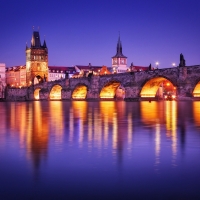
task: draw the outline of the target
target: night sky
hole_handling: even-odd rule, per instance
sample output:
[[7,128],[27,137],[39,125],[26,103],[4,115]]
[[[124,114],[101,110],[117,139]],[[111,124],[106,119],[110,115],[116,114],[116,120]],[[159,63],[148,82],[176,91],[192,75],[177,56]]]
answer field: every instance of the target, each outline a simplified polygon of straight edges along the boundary
[[180,53],[183,53],[186,61],[186,65],[200,65],[200,0],[52,0],[48,1],[40,0],[1,0],[0,3],[0,63],[5,63],[7,67],[21,65],[25,65],[25,51],[26,41],[29,47],[34,26],[37,31],[39,26],[41,43],[45,38],[49,52],[49,66],[62,66],[85,65],[91,64],[100,66],[105,65],[111,67],[111,57],[115,55],[117,42],[120,33],[124,55],[128,57],[128,65],[133,64],[139,66],[149,66],[150,62],[154,67],[156,60],[160,63],[158,68],[163,68],[172,67],[173,61],[178,66]]

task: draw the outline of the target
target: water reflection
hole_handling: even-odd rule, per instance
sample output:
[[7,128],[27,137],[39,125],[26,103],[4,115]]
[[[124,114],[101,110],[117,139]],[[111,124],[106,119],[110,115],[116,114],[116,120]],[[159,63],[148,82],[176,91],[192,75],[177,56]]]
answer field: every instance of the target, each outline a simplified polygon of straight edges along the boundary
[[[148,195],[155,190],[161,200],[166,191],[158,190],[158,188],[167,188],[171,192],[168,199],[175,194],[181,194],[189,191],[193,194],[199,191],[199,182],[196,178],[199,173],[200,162],[198,158],[200,147],[200,137],[199,133],[200,125],[200,102],[175,102],[171,101],[155,102],[138,102],[108,101],[96,102],[74,101],[70,102],[60,101],[37,101],[35,102],[14,102],[10,103],[0,102],[0,113],[2,117],[0,125],[0,154],[1,158],[0,173],[2,182],[0,192],[10,194],[11,185],[16,187],[16,191],[30,199],[30,195],[36,199],[55,199],[63,194],[75,195],[79,191],[80,195],[90,193],[92,187],[100,195],[109,188],[113,195],[120,191],[121,196],[128,194],[134,187],[138,194],[142,194],[146,185]],[[51,198],[42,198],[41,194],[50,194],[49,191],[53,191]],[[29,185],[26,190],[28,195],[24,194],[24,188]],[[32,177],[36,178],[40,181],[35,181]],[[82,199],[80,198],[65,198],[69,199]],[[37,195],[35,191],[39,191]]]
[[[151,136],[148,140],[154,142],[155,156],[155,166],[160,165],[160,155],[163,147],[162,142],[166,136],[171,143],[171,149],[172,155],[171,159],[173,167],[176,165],[178,141],[177,132],[180,126],[180,142],[183,146],[185,142],[186,126],[186,117],[185,112],[187,108],[183,102],[178,104],[174,101],[156,102],[133,102],[127,103],[122,101],[116,102],[112,101],[94,102],[77,101],[69,102],[51,101],[53,102],[41,102],[37,101],[28,103],[4,103],[0,110],[1,114],[5,116],[0,124],[1,130],[5,130],[6,128],[10,129],[10,137],[15,137],[19,134],[19,144],[21,149],[26,149],[27,157],[33,163],[35,168],[39,167],[42,160],[46,160],[50,145],[54,145],[57,150],[62,151],[64,146],[68,143],[71,145],[78,144],[78,148],[84,148],[86,143],[89,153],[95,148],[100,150],[105,149],[112,152],[113,156],[118,158],[121,163],[126,151],[131,158],[132,148],[139,143],[136,138],[144,137],[140,142],[146,142],[146,134]],[[200,114],[200,102],[195,102],[191,104],[193,111],[187,110],[188,116],[193,115],[196,126],[200,127],[200,122],[199,118]],[[1,134],[1,146],[5,139]],[[69,139],[64,142],[65,137]],[[140,128],[144,132],[138,131]],[[177,124],[179,118],[179,126]]]

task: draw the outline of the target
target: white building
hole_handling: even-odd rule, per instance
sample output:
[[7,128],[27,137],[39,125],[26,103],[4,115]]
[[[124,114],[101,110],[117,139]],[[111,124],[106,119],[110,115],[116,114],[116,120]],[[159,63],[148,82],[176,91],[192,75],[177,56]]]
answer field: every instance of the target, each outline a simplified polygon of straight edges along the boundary
[[116,55],[112,57],[112,69],[113,73],[121,73],[128,72],[126,71],[130,68],[127,67],[127,57],[123,55],[122,50],[122,45],[120,39],[120,37],[119,37],[117,45],[117,50]]
[[5,77],[6,65],[4,63],[0,63],[0,98],[4,98],[5,95],[4,95],[6,83]]
[[73,67],[69,67],[53,66],[48,66],[48,81],[53,81],[61,79],[64,79],[68,77],[68,78],[72,78],[71,77],[75,72],[75,68]]

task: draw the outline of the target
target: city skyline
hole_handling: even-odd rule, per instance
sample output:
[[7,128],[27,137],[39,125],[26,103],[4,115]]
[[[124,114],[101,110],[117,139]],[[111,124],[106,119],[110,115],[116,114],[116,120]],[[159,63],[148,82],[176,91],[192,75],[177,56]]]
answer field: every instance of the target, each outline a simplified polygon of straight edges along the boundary
[[200,38],[198,34],[200,28],[198,22],[200,15],[198,11],[200,7],[200,2],[196,0],[188,1],[189,0],[170,2],[165,0],[161,2],[156,0],[151,2],[145,0],[138,2],[123,1],[119,0],[115,1],[112,0],[108,1],[103,0],[99,1],[81,0],[73,1],[69,0],[65,1],[52,1],[47,3],[38,1],[28,2],[24,0],[15,1],[11,0],[8,2],[3,0],[0,4],[2,9],[1,10],[0,17],[5,20],[0,21],[1,30],[0,47],[0,63],[5,63],[7,67],[19,65],[25,65],[25,48],[26,44],[30,46],[33,29],[40,32],[40,37],[41,41],[46,40],[47,45],[49,52],[49,66],[63,66],[86,65],[90,64],[101,66],[105,65],[109,67],[112,65],[111,61],[111,57],[115,55],[119,33],[122,42],[123,54],[128,57],[128,67],[132,63],[137,66],[149,66],[150,62],[154,67],[156,62],[159,62],[159,68],[165,68],[172,67],[172,63],[179,64],[179,56],[182,52],[186,61],[186,65],[196,65],[200,64],[200,53],[198,49],[200,42]]

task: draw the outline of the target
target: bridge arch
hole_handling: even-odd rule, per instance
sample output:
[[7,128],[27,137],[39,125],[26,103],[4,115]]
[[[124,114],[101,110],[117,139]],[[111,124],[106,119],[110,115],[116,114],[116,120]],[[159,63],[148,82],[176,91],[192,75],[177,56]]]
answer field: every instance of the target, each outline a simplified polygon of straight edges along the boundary
[[49,99],[54,100],[60,100],[61,98],[61,94],[62,86],[58,84],[57,84],[53,86],[50,91]]
[[36,75],[33,80],[33,84],[35,85],[43,82],[43,79],[40,75]]
[[157,76],[159,77],[154,77],[150,79],[149,79],[142,84],[142,88],[140,92],[140,97],[145,98],[153,98],[157,97],[159,98],[163,98],[163,95],[168,93],[176,95],[177,93],[176,89],[177,90],[176,86],[173,82],[172,80],[171,80],[166,77],[162,76]]
[[200,80],[198,80],[198,82],[197,80],[193,90],[193,97],[200,97]]
[[36,88],[34,91],[34,99],[39,100],[40,98],[39,93],[41,89],[42,88]]
[[72,99],[77,100],[75,99],[80,100],[86,99],[88,88],[85,84],[79,84],[77,85],[76,85],[72,93]]
[[104,84],[105,85],[101,88],[100,93],[100,98],[103,99],[124,99],[125,95],[125,88],[122,86],[120,81],[116,80],[111,80]]

